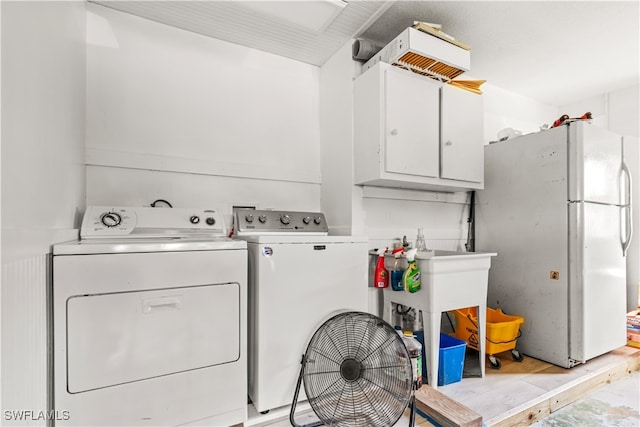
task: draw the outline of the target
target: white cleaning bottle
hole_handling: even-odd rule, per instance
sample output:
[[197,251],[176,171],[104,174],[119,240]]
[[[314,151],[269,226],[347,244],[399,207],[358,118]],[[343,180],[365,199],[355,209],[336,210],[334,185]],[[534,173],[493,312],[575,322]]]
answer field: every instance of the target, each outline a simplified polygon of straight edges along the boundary
[[423,234],[423,230],[422,228],[418,228],[418,232],[416,240],[415,248],[416,248],[418,252],[426,252],[427,250],[425,239]]
[[426,246],[426,242],[424,236],[422,228],[418,228],[418,232],[416,240],[416,246],[417,252],[422,259],[431,258],[434,254],[434,250],[428,250]]

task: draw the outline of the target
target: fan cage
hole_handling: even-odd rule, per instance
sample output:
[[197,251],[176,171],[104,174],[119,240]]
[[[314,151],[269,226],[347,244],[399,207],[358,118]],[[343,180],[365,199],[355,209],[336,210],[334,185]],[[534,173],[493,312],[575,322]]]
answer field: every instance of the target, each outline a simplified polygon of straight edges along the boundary
[[345,312],[337,315],[326,321],[314,334],[308,346],[303,363],[304,388],[310,405],[320,420],[326,425],[355,427],[388,426],[394,425],[402,415],[410,400],[413,385],[410,357],[401,337],[390,325],[381,319],[368,313],[356,312]]

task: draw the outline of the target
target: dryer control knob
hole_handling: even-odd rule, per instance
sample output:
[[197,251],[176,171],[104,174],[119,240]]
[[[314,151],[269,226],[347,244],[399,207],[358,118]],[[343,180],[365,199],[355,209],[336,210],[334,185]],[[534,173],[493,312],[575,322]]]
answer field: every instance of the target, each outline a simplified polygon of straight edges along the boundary
[[245,216],[245,221],[248,223],[252,223],[254,219],[254,218],[252,214],[249,214]]
[[304,224],[309,224],[311,220],[310,218],[311,217],[305,216],[302,221],[303,221]]
[[112,212],[108,212],[103,214],[102,215],[100,219],[100,220],[103,225],[110,228],[115,227],[121,224],[122,220],[122,218],[119,213]]
[[314,222],[316,225],[320,225],[322,221],[321,217],[319,216],[318,216],[314,218]]
[[285,215],[281,215],[280,220],[280,221],[283,225],[287,225],[290,224],[290,216],[286,214]]
[[205,221],[206,221],[206,224],[212,226],[214,225],[216,221],[215,222],[215,218],[211,217],[207,217]]
[[260,223],[266,223],[267,220],[267,216],[265,215],[260,215],[258,219]]
[[200,222],[200,218],[198,216],[194,215],[190,217],[189,221],[193,224],[198,224]]

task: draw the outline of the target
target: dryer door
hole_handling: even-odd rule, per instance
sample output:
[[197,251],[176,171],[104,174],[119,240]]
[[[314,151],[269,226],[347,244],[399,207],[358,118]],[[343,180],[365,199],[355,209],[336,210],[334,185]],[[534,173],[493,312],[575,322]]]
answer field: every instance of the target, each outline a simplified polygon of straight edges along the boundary
[[67,340],[68,392],[77,393],[207,367],[234,361],[240,357],[240,336],[238,327],[229,327],[240,323],[240,286],[236,283],[228,283],[156,290],[73,296],[67,300]]

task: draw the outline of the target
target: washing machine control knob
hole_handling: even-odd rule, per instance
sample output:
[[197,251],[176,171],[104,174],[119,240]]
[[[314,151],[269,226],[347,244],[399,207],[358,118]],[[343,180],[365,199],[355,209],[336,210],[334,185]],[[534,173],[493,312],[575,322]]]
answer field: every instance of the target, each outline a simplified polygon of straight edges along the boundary
[[282,215],[281,214],[280,221],[283,225],[287,225],[290,224],[290,216],[286,214]]
[[260,215],[258,219],[260,223],[266,223],[267,220],[267,216],[265,215]]
[[207,217],[206,220],[205,219],[207,225],[212,226],[216,223],[216,221],[214,217]]
[[302,220],[304,224],[309,224],[311,219],[310,218],[309,216],[305,216]]
[[190,217],[189,221],[193,224],[198,224],[200,222],[200,218],[198,216],[194,215]]
[[110,227],[115,227],[121,224],[122,223],[122,219],[121,215],[115,212],[107,212],[103,214],[102,215],[100,219],[102,224],[107,227],[112,228]]
[[253,222],[254,218],[252,214],[249,214],[245,216],[245,218],[246,222],[251,223]]
[[317,225],[320,225],[322,221],[322,218],[320,216],[316,216],[314,219],[314,223]]

